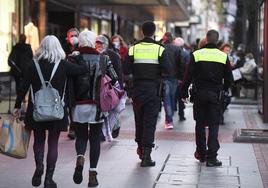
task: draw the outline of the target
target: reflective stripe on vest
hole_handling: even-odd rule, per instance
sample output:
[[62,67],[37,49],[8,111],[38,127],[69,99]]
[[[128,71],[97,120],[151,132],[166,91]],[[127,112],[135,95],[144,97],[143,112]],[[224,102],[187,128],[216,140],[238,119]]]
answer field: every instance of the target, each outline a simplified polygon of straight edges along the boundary
[[158,60],[150,59],[136,59],[135,58],[134,63],[141,63],[154,64],[158,64],[159,63]]
[[159,64],[158,58],[161,56],[164,50],[165,49],[161,46],[157,44],[151,43],[142,42],[133,46],[129,49],[129,56],[134,56],[134,63],[154,64]]
[[212,62],[226,64],[227,56],[228,55],[218,49],[212,48],[214,49],[207,48],[203,48],[199,50],[198,50],[193,53],[194,58],[196,63],[199,62]]

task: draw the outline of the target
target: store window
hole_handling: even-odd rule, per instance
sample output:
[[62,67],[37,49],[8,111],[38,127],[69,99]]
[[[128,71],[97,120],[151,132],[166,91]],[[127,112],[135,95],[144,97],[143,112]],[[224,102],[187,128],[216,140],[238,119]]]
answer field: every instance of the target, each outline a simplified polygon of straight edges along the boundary
[[155,34],[156,38],[157,41],[161,40],[166,31],[166,27],[165,22],[161,21],[156,21],[154,22],[156,26],[156,30]]
[[97,34],[99,33],[99,31],[98,26],[99,28],[98,24],[98,20],[91,18],[91,30]]
[[108,21],[104,20],[102,20],[101,23],[101,30],[100,34],[106,34],[110,35],[111,27],[110,23]]
[[13,45],[16,43],[16,39],[18,35],[18,17],[16,9],[16,0],[0,0],[0,51],[0,72],[7,72],[9,71],[9,67],[7,63],[8,56],[11,50]]

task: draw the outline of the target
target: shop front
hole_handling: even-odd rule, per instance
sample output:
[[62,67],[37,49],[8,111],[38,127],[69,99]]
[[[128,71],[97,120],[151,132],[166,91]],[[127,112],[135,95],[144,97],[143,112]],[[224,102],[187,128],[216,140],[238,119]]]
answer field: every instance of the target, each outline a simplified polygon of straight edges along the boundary
[[21,5],[19,0],[0,0],[0,52],[0,71],[1,73],[9,71],[9,67],[7,63],[7,60],[12,47],[16,42],[21,29],[19,22],[20,24],[21,12],[21,8],[20,10]]

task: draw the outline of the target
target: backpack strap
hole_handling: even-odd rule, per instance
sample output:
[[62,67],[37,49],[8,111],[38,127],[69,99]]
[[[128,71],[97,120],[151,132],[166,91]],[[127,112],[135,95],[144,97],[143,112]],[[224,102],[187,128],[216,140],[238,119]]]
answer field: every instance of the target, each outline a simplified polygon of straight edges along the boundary
[[60,62],[56,63],[55,64],[52,71],[49,82],[51,82],[52,79],[58,67]]
[[[40,79],[43,89],[44,88],[46,87],[45,81],[42,74],[40,67],[36,59],[34,58],[33,58],[36,69],[38,73],[38,75]],[[32,85],[30,86],[30,90],[32,102],[34,105],[35,100],[34,102],[34,97]]]
[[[40,67],[39,63],[35,60],[37,59],[34,59],[34,61],[37,71],[43,87],[47,86],[44,84],[46,83],[43,77]],[[52,71],[50,78],[48,82],[50,83],[59,65],[59,63],[55,63],[55,64]]]
[[34,100],[33,89],[31,84],[30,88],[30,92],[33,105],[35,101]]
[[42,86],[42,87],[46,87],[45,81],[42,74],[39,64],[36,59],[34,59],[34,63],[38,73],[38,75],[40,79]]
[[62,96],[62,100],[60,101],[64,102],[65,94],[66,89],[67,79],[65,81],[64,88]]

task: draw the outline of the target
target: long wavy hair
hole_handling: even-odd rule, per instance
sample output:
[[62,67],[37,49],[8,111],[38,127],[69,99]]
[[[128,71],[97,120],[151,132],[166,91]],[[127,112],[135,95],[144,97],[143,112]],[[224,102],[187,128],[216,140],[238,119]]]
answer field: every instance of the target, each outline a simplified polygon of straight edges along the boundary
[[39,60],[44,59],[48,60],[51,63],[59,63],[63,58],[64,60],[66,56],[64,51],[58,39],[53,35],[47,35],[42,41],[39,48],[38,48],[34,57],[36,59],[39,61]]

